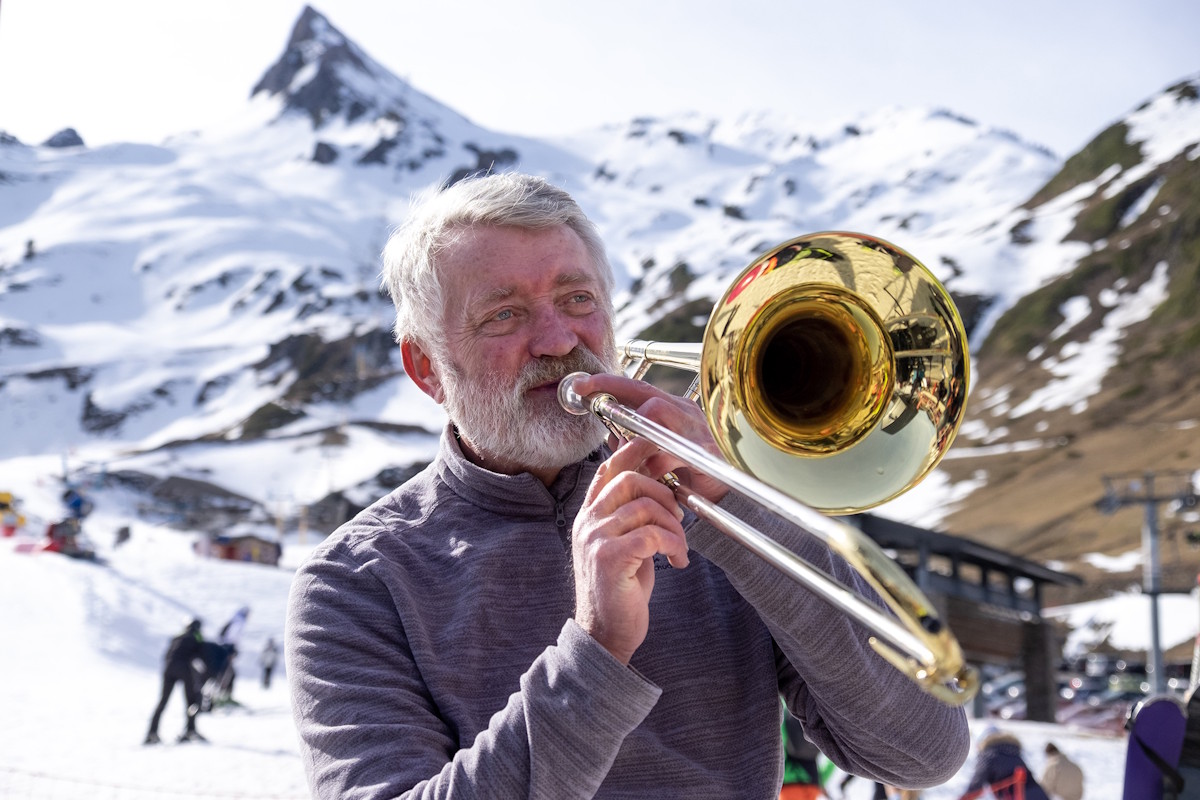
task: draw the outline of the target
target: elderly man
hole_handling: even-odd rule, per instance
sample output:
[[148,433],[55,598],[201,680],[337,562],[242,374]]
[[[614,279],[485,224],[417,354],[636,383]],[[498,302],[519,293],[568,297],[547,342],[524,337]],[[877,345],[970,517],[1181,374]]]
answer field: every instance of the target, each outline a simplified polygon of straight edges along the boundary
[[865,631],[681,508],[658,477],[673,469],[690,488],[769,532],[813,564],[866,593],[856,575],[814,538],[786,528],[713,480],[696,474],[643,440],[610,440],[598,419],[564,413],[555,396],[560,378],[573,371],[593,373],[577,386],[584,393],[603,391],[714,453],[718,452],[697,405],[614,373],[612,273],[595,229],[569,195],[533,176],[506,174],[462,181],[418,205],[384,251],[385,281],[397,308],[396,333],[409,377],[448,412],[439,454],[430,466],[334,533],[299,571],[291,593],[285,651],[305,765],[313,794],[324,798],[777,798],[782,778],[780,696],[814,743],[842,768],[907,787],[937,785],[956,773],[970,747],[964,713],[932,699],[870,650]]

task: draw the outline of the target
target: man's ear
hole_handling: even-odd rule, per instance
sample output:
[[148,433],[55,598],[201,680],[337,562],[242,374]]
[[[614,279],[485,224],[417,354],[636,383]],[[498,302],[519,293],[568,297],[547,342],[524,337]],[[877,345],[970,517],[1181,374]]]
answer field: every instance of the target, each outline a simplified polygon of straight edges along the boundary
[[435,401],[440,404],[444,402],[445,396],[441,380],[437,374],[433,361],[429,354],[420,343],[409,339],[404,339],[400,344],[405,371],[418,387]]

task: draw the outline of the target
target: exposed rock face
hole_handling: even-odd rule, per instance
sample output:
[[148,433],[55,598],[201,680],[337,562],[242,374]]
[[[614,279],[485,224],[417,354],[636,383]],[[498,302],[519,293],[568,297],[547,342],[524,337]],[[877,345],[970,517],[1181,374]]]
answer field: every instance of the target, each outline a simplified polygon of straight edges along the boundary
[[[311,160],[322,165],[341,160],[360,165],[393,165],[411,172],[447,154],[446,128],[455,129],[459,138],[466,129],[483,133],[456,112],[421,93],[377,62],[313,8],[306,7],[296,22],[287,45],[277,61],[269,67],[252,90],[252,97],[264,93],[280,103],[281,117],[300,117],[309,120],[314,131],[330,132],[316,143]],[[515,162],[496,157],[481,165],[462,165],[461,170],[468,173]],[[514,153],[513,148],[492,148]],[[331,126],[336,120],[342,127]]]
[[[347,118],[351,121],[362,114],[366,107],[362,102],[346,96],[345,88],[337,73],[342,64],[361,72],[370,72],[364,54],[318,12],[307,6],[297,21],[283,55],[266,72],[252,91],[252,97],[262,91],[272,95],[285,95],[287,108],[306,112],[312,119],[315,126],[319,126],[331,116],[346,111]],[[310,69],[315,73],[307,80],[300,73]]]
[[325,142],[316,142],[312,159],[315,163],[328,164],[335,162],[338,156],[338,150],[332,145]]
[[282,55],[264,74],[252,91],[252,97],[262,92],[283,98],[285,110],[307,114],[315,129],[340,116],[349,124],[364,118],[366,122],[383,116],[402,123],[404,104],[402,97],[409,89],[405,84],[372,59],[312,7],[306,7],[294,25],[290,39]]
[[69,127],[55,133],[44,142],[43,146],[55,148],[62,148],[80,146],[85,146],[84,141],[74,128]]

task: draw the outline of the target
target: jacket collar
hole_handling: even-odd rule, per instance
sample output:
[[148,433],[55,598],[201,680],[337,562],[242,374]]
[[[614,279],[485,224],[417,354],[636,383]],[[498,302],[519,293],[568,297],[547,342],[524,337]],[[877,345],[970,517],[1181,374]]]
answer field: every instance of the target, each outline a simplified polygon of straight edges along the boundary
[[511,475],[496,473],[468,461],[462,451],[452,425],[447,424],[442,434],[436,464],[439,477],[451,490],[468,502],[484,509],[503,512],[506,516],[532,518],[553,514],[558,504],[571,505],[573,514],[581,504],[584,492],[600,464],[608,455],[607,449],[602,447],[581,461],[568,465],[562,469],[553,484],[547,488],[538,478],[527,472]]

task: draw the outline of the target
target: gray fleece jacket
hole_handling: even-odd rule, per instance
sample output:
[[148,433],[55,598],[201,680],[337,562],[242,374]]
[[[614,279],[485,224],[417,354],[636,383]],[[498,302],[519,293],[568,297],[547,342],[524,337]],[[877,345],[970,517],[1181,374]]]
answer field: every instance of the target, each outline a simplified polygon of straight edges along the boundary
[[[935,701],[876,655],[866,643],[868,634],[701,520],[687,521],[691,565],[675,570],[658,556],[648,636],[627,667],[614,659],[572,620],[574,596],[570,551],[572,524],[603,453],[566,468],[549,489],[531,475],[494,474],[465,460],[452,435],[443,435],[439,456],[427,469],[347,523],[320,545],[295,577],[290,598],[285,652],[303,758],[313,796],[325,798],[688,798],[776,798],[781,782],[780,695],[803,724],[810,738],[840,767],[896,785],[933,786],[953,776],[967,756],[969,736],[964,712]],[[786,530],[731,492],[722,505],[754,523],[848,585],[861,587],[856,575],[812,537]]]

